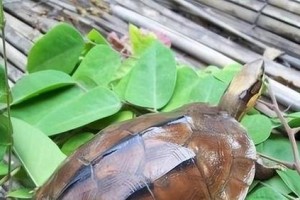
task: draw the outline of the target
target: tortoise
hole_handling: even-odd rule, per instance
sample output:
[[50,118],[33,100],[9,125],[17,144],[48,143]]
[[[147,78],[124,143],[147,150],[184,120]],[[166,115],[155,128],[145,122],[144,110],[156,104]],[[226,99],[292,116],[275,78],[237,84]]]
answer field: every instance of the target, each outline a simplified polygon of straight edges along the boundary
[[254,144],[238,121],[244,115],[245,111],[254,105],[261,92],[264,71],[263,66],[263,60],[259,59],[245,65],[232,81],[222,97],[218,106],[212,106],[202,103],[192,103],[170,112],[163,113],[147,114],[134,119],[110,126],[102,130],[91,140],[69,156],[54,174],[36,193],[35,199],[89,199],[111,200],[134,199],[144,200],[149,199],[165,200],[170,199],[190,200],[197,199],[244,199],[253,180],[255,172],[256,151]]

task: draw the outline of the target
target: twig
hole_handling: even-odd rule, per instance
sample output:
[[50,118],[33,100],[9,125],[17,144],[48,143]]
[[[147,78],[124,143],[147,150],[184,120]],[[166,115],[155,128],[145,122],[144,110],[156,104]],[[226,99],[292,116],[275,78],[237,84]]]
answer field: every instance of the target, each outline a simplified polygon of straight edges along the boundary
[[11,176],[11,170],[12,153],[13,139],[12,135],[13,133],[13,129],[11,119],[10,104],[10,100],[11,94],[9,85],[8,80],[8,68],[6,52],[5,32],[5,22],[3,9],[3,5],[2,0],[0,0],[0,25],[2,37],[3,53],[4,62],[5,74],[6,95],[7,110],[8,124],[9,139],[10,141],[8,145],[8,174],[7,174],[9,182],[9,191],[12,185]]
[[273,103],[273,104],[270,105],[266,104],[275,111],[278,117],[285,129],[287,133],[289,139],[291,143],[294,157],[294,161],[293,165],[295,170],[300,174],[300,159],[297,145],[295,137],[295,135],[300,129],[300,127],[296,128],[292,128],[289,126],[287,121],[280,110],[276,99],[271,86],[269,84],[269,78],[266,78],[268,92],[270,96]]

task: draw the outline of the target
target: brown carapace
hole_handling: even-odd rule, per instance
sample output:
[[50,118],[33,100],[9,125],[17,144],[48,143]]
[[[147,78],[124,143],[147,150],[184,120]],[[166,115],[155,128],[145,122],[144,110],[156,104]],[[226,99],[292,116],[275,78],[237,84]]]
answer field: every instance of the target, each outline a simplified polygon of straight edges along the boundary
[[263,60],[257,60],[244,66],[241,72],[237,74],[221,100],[220,105],[214,107],[200,103],[193,103],[169,113],[149,114],[111,126],[103,130],[93,139],[70,156],[48,181],[37,191],[36,198],[40,200],[46,199],[109,200],[136,199],[140,200],[153,199],[162,200],[237,199],[244,199],[247,193],[249,185],[252,183],[255,171],[255,163],[256,153],[254,144],[249,138],[246,131],[235,118],[240,119],[246,109],[255,102],[261,91],[263,71]]

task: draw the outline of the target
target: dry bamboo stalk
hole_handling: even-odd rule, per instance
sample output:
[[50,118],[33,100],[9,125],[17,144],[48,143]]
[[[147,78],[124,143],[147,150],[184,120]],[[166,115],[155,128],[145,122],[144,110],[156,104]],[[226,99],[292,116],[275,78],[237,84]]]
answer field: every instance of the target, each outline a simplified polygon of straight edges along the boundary
[[32,42],[34,42],[39,38],[42,36],[41,32],[40,32],[36,29],[31,27],[27,24],[20,20],[14,17],[8,13],[5,13],[5,17],[6,21],[7,24],[14,28],[14,29],[18,34],[22,36],[26,39]]
[[[283,23],[282,22],[266,16],[262,15],[261,15],[257,21],[257,25],[266,29],[290,39],[296,42],[300,42],[300,33],[299,29],[293,26]],[[196,0],[199,2],[203,3],[207,5],[223,11],[223,12],[227,13],[251,23],[254,23],[256,19],[257,15],[257,13],[248,9],[243,8],[226,1],[220,0],[213,0],[215,1],[207,0]]]
[[9,43],[21,52],[26,55],[27,55],[33,44],[32,42],[23,36],[18,33],[14,28],[15,26],[11,25],[13,24],[6,23],[5,29],[6,33],[5,32],[6,39]]
[[[291,55],[295,55],[300,56],[300,46],[284,38],[267,31],[258,27],[252,28],[252,25],[246,22],[231,16],[231,15],[222,12],[213,8],[206,7],[201,4],[197,2],[195,7],[194,5],[181,0],[174,0],[176,1],[185,7],[181,9],[183,13],[184,12],[189,12],[213,23],[242,38],[256,46],[258,46],[265,49],[268,46],[265,44],[269,44],[273,47],[276,47],[283,50]],[[265,42],[263,43],[259,41]],[[247,37],[244,36],[247,35]]]
[[[6,50],[8,57],[7,57],[10,62],[22,71],[25,72],[25,68],[27,61],[27,60],[26,56],[14,47],[9,43],[6,43]],[[1,44],[0,47],[0,52],[3,56],[3,48]]]
[[212,16],[206,12],[205,11],[205,10],[199,7],[197,7],[190,3],[184,0],[173,0],[185,8],[189,10],[194,14],[216,25],[221,27],[230,32],[241,37],[249,42],[250,42],[259,47],[264,49],[268,48],[268,46],[258,41],[236,29],[228,25],[221,20],[219,20],[213,16]]
[[[144,27],[150,30],[161,32],[165,34],[172,40],[172,44],[180,49],[181,49],[203,61],[209,63],[219,66],[223,66],[225,65],[234,63],[235,61],[227,57],[212,49],[205,46],[200,43],[193,40],[175,31],[168,28],[163,25],[156,22],[140,15],[136,13],[118,5],[112,5],[111,8],[112,13],[131,23]],[[217,56],[220,59],[216,59]]]
[[203,10],[212,16],[214,16],[217,20],[221,20],[228,25],[252,37],[265,43],[278,48],[285,51],[287,53],[293,55],[300,56],[300,46],[295,43],[275,34],[265,30],[258,27],[252,29],[250,24],[239,19],[233,17],[229,15],[215,9],[210,9],[204,8]]
[[[299,76],[300,78],[300,72],[297,71],[292,69],[286,68],[283,66],[274,62],[267,60],[266,63],[266,72],[272,76],[279,77],[281,77],[286,80],[290,81],[296,86],[300,88],[300,81]],[[204,10],[194,6],[185,1],[181,0],[174,0],[177,2],[183,5],[187,8],[190,9],[196,14],[206,17],[211,21],[222,27],[224,26],[235,34],[242,35],[243,39],[244,37],[245,39],[245,35],[228,25],[224,25],[224,22],[215,18],[213,15],[205,16],[208,15]],[[249,36],[247,36],[246,39],[249,40],[255,44],[261,44],[266,46],[267,49],[266,45],[251,38],[249,39]],[[246,64],[247,61],[242,62]]]
[[[87,13],[85,16],[80,16],[82,15],[78,14],[75,6],[61,2],[62,1],[52,0],[48,0],[50,1],[46,4],[54,7],[55,6],[59,9],[63,9],[63,13],[68,16],[72,19],[82,24],[87,25],[90,29],[94,28],[100,31],[102,34],[107,35],[109,31],[113,30],[118,33],[124,33],[125,30],[127,30],[127,25],[123,22],[115,17],[106,13],[102,13],[101,17],[97,16],[94,16]],[[90,30],[86,30],[87,33]]]
[[47,3],[52,3],[52,5],[56,5],[60,7],[70,11],[73,12],[77,12],[76,7],[73,5],[72,4],[61,1],[55,0],[48,0],[43,3],[49,4]]
[[290,0],[268,0],[268,3],[281,8],[289,11],[299,15],[300,11],[300,3],[298,2],[297,2]]
[[[271,79],[269,79],[269,84],[271,85],[272,89],[274,92],[277,100],[284,105],[285,105],[291,109],[299,111],[300,109],[300,93],[296,92],[296,91],[289,88]],[[288,97],[286,96],[287,94],[288,96]],[[282,92],[283,91],[285,92]]]
[[[36,13],[37,12],[33,12],[38,9],[38,8],[37,4],[30,1],[22,1],[18,2],[13,2],[6,4],[5,4],[4,8],[10,12],[8,13],[14,13],[12,14],[19,17],[17,18],[20,18],[25,22],[36,28],[37,27],[40,31],[45,32],[55,25],[57,22],[53,19],[51,19],[46,16],[41,15]],[[40,10],[41,13],[45,10]]]
[[[237,4],[244,7],[255,11],[258,12],[262,9],[261,12],[262,14],[267,15],[273,18],[277,19],[286,23],[294,26],[299,28],[300,26],[300,16],[282,9],[275,7],[267,3],[262,2],[255,0],[246,0],[248,1],[240,0],[229,0],[229,1]],[[265,7],[263,6],[266,5]]]
[[[8,74],[9,80],[12,82],[10,83],[14,83],[23,76],[23,72],[21,71],[11,63],[9,61],[8,66]],[[2,63],[3,63],[3,59],[1,56],[0,61]]]
[[[176,14],[169,11],[169,13],[159,5],[152,1],[137,1],[123,0],[120,4],[148,18],[157,22],[157,23],[164,24],[165,26],[178,32],[219,52],[239,62],[249,62],[254,60],[261,55],[255,53],[244,47],[206,29],[193,22],[186,19],[182,19],[182,17]],[[155,10],[151,8],[155,6]],[[149,5],[150,7],[146,7]]]

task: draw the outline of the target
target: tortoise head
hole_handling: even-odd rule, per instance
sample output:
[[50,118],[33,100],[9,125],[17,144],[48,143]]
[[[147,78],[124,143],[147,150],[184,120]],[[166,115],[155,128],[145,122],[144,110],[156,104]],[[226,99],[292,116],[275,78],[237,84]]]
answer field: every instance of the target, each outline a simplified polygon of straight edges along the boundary
[[259,59],[252,62],[245,64],[239,73],[237,73],[233,79],[222,97],[220,101],[219,106],[222,110],[227,111],[231,116],[235,118],[239,121],[246,112],[248,110],[254,106],[257,100],[261,94],[263,84],[264,72],[264,63],[263,59]]

